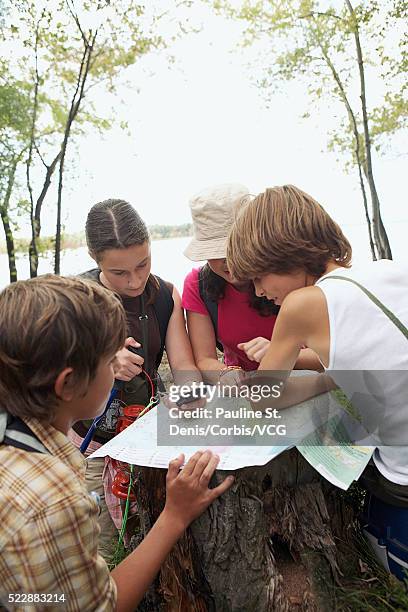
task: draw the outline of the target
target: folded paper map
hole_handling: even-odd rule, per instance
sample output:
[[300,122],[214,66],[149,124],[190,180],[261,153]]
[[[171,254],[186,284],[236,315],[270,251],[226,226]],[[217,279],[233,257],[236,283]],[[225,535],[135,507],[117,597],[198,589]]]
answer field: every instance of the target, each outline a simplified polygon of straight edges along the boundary
[[368,441],[359,423],[339,403],[335,393],[326,393],[300,404],[271,414],[255,416],[250,404],[246,399],[214,399],[192,417],[184,418],[182,411],[172,417],[168,408],[162,402],[91,455],[89,459],[107,456],[130,464],[160,468],[167,468],[170,461],[184,452],[186,460],[198,450],[209,448],[221,457],[217,470],[234,470],[249,466],[264,465],[289,448],[296,447],[306,460],[325,478],[333,484],[345,490],[361,475],[374,450],[373,446],[356,442],[361,440]]

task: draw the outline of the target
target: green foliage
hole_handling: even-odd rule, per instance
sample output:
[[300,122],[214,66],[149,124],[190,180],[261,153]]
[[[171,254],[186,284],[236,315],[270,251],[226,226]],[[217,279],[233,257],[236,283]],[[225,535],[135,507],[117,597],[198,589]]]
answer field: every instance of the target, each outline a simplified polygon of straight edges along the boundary
[[[106,104],[100,105],[101,93],[115,94],[118,84],[122,82],[128,68],[136,63],[143,55],[166,46],[166,41],[160,33],[161,23],[166,20],[166,12],[136,0],[86,0],[82,2],[59,0],[52,2],[32,0],[16,0],[10,5],[4,0],[0,1],[0,52],[7,60],[0,60],[0,207],[4,207],[3,199],[8,192],[7,209],[11,201],[13,211],[26,212],[27,208],[19,207],[19,202],[29,202],[29,215],[34,232],[40,231],[41,210],[54,172],[59,168],[61,185],[68,142],[90,130],[104,132],[110,129],[117,116]],[[177,16],[177,7],[186,3],[174,1],[173,11],[169,10],[169,22]],[[39,242],[38,250],[46,248]],[[32,262],[35,269],[35,249]],[[59,191],[58,203],[62,202]]]
[[392,252],[381,215],[381,208],[373,170],[372,151],[384,151],[391,135],[407,125],[407,35],[401,20],[407,11],[399,0],[385,0],[381,3],[374,0],[359,1],[349,0],[282,0],[275,2],[264,0],[242,0],[239,7],[227,2],[215,2],[217,9],[245,24],[243,46],[262,44],[265,61],[258,62],[254,72],[258,72],[258,84],[272,107],[274,93],[283,81],[296,81],[304,86],[308,94],[309,108],[304,109],[304,116],[330,103],[334,118],[340,117],[339,124],[329,134],[329,149],[334,150],[347,159],[347,165],[356,167],[368,229],[370,249],[373,259],[392,258]]
[[26,139],[29,132],[29,127],[28,114],[31,106],[30,95],[30,91],[27,83],[5,79],[0,73],[0,143],[5,144],[4,138],[13,133],[17,140],[22,141]]
[[149,227],[149,231],[152,239],[154,240],[171,238],[188,236],[192,235],[192,225],[189,223],[176,226],[164,225],[154,225]]
[[[408,12],[407,3],[402,0],[369,1],[353,3],[355,16],[351,16],[345,2],[320,2],[316,0],[282,0],[275,2],[264,0],[243,0],[238,7],[236,2],[212,2],[213,6],[219,11],[244,23],[245,27],[243,45],[257,45],[260,41],[268,50],[269,64],[264,67],[257,81],[268,101],[273,100],[273,95],[283,81],[303,81],[309,95],[310,110],[316,107],[316,101],[323,100],[326,106],[329,98],[340,103],[339,108],[343,108],[346,96],[356,117],[358,131],[363,131],[359,100],[354,93],[358,80],[354,35],[357,30],[362,41],[364,61],[370,86],[384,93],[380,102],[368,107],[370,138],[377,151],[385,150],[390,136],[407,126],[408,104],[406,95],[408,62],[407,58],[408,38],[405,20]],[[347,152],[352,163],[356,162],[353,129],[347,110],[345,120],[332,132],[328,147],[343,153]],[[364,146],[360,151],[364,156]]]
[[373,108],[371,115],[371,135],[375,143],[377,150],[381,150],[382,147],[385,147],[388,141],[383,137],[389,136],[406,127],[408,122],[408,104],[406,96],[403,92],[387,92],[384,98],[385,104]]
[[[13,241],[12,231],[16,226],[15,220],[11,215],[13,209],[11,197],[17,183],[16,173],[18,164],[22,161],[26,147],[29,130],[28,112],[30,107],[30,87],[23,81],[14,80],[8,73],[5,59],[0,63],[0,211],[5,231],[9,241]],[[18,212],[23,211],[23,207],[16,206]]]

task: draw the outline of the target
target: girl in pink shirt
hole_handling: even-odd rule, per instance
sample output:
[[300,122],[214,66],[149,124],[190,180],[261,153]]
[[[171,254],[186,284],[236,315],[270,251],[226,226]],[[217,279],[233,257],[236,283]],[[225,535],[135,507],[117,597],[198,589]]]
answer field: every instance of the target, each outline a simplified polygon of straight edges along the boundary
[[[255,296],[252,282],[238,282],[233,279],[226,264],[227,238],[235,217],[250,198],[247,187],[237,184],[223,184],[200,192],[190,200],[190,205],[193,223],[194,236],[184,253],[191,261],[208,261],[202,268],[192,270],[185,279],[181,305],[186,310],[188,331],[197,365],[207,383],[217,383],[223,376],[223,382],[231,383],[236,373],[234,369],[256,370],[268,348],[279,309],[273,302]],[[296,366],[303,369],[318,369],[320,365],[314,353],[305,348]],[[216,348],[222,346],[224,353],[224,363],[218,360]]]
[[[218,305],[217,340],[223,346],[224,354],[224,365],[231,366],[238,366],[246,370],[255,370],[258,366],[258,360],[250,357],[240,346],[256,339],[259,356],[263,355],[266,349],[262,351],[262,347],[268,347],[279,308],[270,303],[262,303],[260,299],[254,298],[248,286],[236,285],[232,282],[226,281],[223,276],[214,272],[213,267],[224,266],[224,259],[220,259],[220,265],[217,260],[211,259],[202,269],[194,269],[185,277],[182,304],[187,312],[189,335],[197,340],[192,341],[196,357],[205,352],[206,344],[216,360],[215,345],[216,347],[215,331],[208,312],[207,307],[200,294],[199,285],[199,273],[203,280],[207,295],[220,296],[213,301]],[[196,330],[201,338],[197,337]]]

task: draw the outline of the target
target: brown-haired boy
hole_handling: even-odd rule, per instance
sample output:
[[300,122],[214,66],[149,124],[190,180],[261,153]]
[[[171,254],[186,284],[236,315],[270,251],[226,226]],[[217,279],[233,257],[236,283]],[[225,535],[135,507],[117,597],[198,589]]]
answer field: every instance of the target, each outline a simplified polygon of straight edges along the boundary
[[65,435],[76,421],[97,416],[103,409],[113,383],[113,365],[115,354],[125,341],[125,320],[123,308],[113,293],[95,284],[78,279],[48,275],[11,285],[0,293],[0,601],[7,608],[25,610],[31,606],[38,610],[51,607],[72,611],[134,610],[171,548],[191,521],[232,484],[229,477],[217,488],[209,490],[208,484],[219,459],[209,453],[196,453],[180,473],[183,455],[170,463],[167,479],[167,500],[162,514],[141,545],[110,573],[104,560],[98,554],[97,505],[88,493],[84,484],[85,460]]
[[[305,345],[315,352],[330,379],[325,376],[288,379],[279,401],[284,405],[295,398],[295,404],[337,385],[341,387],[375,435],[373,459],[359,479],[371,494],[366,498],[367,531],[379,546],[376,550],[381,559],[388,555],[386,567],[402,580],[408,564],[408,419],[407,403],[408,341],[408,267],[405,262],[384,260],[352,264],[352,248],[338,225],[315,199],[292,184],[267,189],[252,200],[241,213],[231,231],[227,252],[228,268],[235,279],[252,279],[258,297],[265,297],[281,307],[269,347],[260,363],[258,379],[279,380],[293,368],[301,348]],[[250,347],[241,345],[244,352]]]

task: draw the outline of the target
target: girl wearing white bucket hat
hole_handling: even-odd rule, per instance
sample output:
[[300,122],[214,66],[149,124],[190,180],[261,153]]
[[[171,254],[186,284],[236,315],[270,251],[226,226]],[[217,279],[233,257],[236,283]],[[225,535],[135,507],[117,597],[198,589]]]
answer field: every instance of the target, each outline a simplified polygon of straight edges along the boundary
[[[193,269],[185,278],[182,300],[182,304],[187,314],[187,326],[196,362],[205,380],[210,383],[216,382],[226,374],[226,380],[235,374],[234,369],[256,370],[269,346],[279,307],[263,298],[256,297],[252,282],[238,282],[233,279],[226,264],[226,255],[228,236],[235,218],[250,200],[249,190],[242,184],[223,184],[203,190],[190,199],[190,206],[193,223],[194,236],[184,252],[187,257],[193,261],[201,262],[207,260],[206,264],[199,269]],[[298,366],[305,369],[314,369],[319,367],[318,359],[308,353],[300,358]],[[216,347],[224,351],[224,363],[218,360]]]

